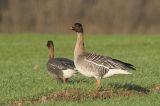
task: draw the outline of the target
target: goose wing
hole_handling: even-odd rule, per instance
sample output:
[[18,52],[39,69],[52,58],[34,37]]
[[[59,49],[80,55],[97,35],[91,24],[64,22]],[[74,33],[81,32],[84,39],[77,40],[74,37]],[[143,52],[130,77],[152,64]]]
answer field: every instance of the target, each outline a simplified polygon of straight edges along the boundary
[[86,53],[85,56],[86,57],[85,60],[89,62],[98,66],[99,66],[109,69],[116,69],[131,70],[129,69],[134,70],[135,70],[134,66],[132,64],[126,63],[116,59],[114,59],[110,57],[98,55],[94,53]]
[[59,64],[62,68],[66,68],[75,69],[75,66],[73,61],[69,59],[65,58],[55,58],[57,62],[58,60]]
[[54,59],[49,59],[47,65],[48,70],[51,74],[55,74],[56,76],[60,78],[63,77],[63,71],[69,69],[75,69],[75,66],[73,61],[65,58],[52,58]]
[[51,69],[62,70],[69,69],[67,68],[71,69],[74,69],[75,67],[74,62],[72,60],[65,58],[53,58],[55,59],[51,59],[49,60],[47,65],[50,66]]

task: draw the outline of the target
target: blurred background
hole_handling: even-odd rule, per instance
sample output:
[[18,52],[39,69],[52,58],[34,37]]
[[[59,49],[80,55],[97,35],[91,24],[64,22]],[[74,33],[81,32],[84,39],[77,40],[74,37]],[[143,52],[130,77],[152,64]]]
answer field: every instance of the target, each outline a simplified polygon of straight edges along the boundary
[[72,33],[68,28],[75,22],[80,22],[84,25],[86,33],[115,34],[160,34],[160,0],[0,0],[0,32],[22,32],[55,33]]

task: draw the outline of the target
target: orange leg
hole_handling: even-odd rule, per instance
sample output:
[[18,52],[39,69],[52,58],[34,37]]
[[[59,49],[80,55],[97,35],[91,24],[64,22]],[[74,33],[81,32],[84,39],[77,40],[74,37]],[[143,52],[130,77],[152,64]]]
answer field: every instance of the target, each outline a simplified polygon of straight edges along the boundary
[[99,90],[100,83],[100,79],[96,80],[96,90]]
[[63,78],[63,82],[66,83],[68,82],[68,78]]

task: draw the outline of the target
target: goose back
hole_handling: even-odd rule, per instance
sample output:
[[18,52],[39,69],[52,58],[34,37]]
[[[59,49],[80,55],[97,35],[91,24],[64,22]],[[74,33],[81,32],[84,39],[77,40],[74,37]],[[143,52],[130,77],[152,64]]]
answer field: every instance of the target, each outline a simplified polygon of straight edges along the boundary
[[74,70],[75,68],[74,62],[72,60],[65,58],[52,58],[48,60],[47,67],[50,74],[54,75],[54,77],[63,78],[63,71],[69,69],[70,69]]

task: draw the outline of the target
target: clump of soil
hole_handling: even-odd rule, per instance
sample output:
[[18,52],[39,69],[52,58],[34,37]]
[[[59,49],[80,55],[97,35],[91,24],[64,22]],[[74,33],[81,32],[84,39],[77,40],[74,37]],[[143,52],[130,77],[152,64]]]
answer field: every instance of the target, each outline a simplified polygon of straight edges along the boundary
[[[94,100],[99,99],[103,100],[112,98],[121,97],[125,97],[136,96],[136,95],[140,96],[144,96],[150,94],[148,93],[156,92],[160,92],[160,85],[155,85],[157,84],[153,85],[151,85],[153,86],[149,88],[151,89],[144,88],[139,86],[127,85],[122,85],[124,86],[118,85],[114,85],[114,88],[106,90],[96,91],[91,91],[87,92],[80,89],[70,89],[58,91],[53,92],[48,94],[49,95],[43,96],[45,95],[35,98],[34,98],[27,100],[18,100],[13,103],[12,102],[12,106],[23,106],[23,104],[28,104],[30,105],[36,103],[44,103],[50,101],[59,101],[63,100],[68,101],[80,101],[78,102],[84,101],[88,99],[92,99]],[[125,88],[125,90],[121,90],[121,88]]]
[[102,99],[102,100],[111,98],[123,96],[124,97],[128,97],[136,95],[142,96],[147,94],[143,92],[130,91],[132,90],[124,91],[114,91],[110,90],[100,91],[94,91],[86,92],[79,89],[69,89],[67,90],[63,90],[51,93],[46,96],[42,96],[35,99],[27,100],[20,100],[16,101],[11,105],[14,106],[21,106],[25,103],[26,104],[41,103],[45,103],[45,102],[54,100],[55,101],[59,101],[63,100],[68,101],[83,101],[88,99],[92,99],[94,100],[98,99]]

